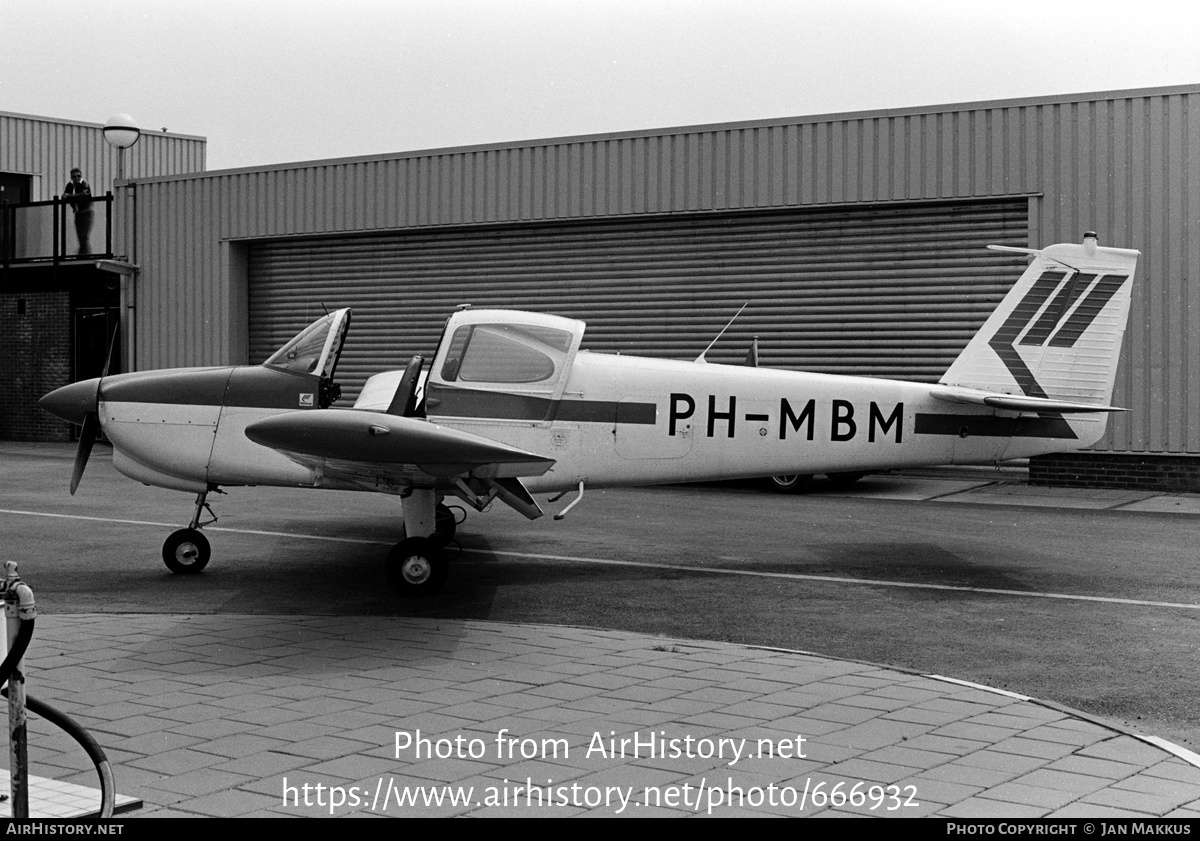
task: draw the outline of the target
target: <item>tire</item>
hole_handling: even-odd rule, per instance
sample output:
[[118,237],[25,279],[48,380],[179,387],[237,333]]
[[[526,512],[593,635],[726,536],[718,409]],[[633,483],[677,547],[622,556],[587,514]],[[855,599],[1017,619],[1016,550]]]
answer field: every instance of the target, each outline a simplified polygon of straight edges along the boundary
[[444,585],[449,565],[441,556],[440,547],[433,538],[404,538],[389,553],[386,564],[386,573],[389,583],[398,594],[405,597],[423,597],[433,595]]
[[210,558],[211,552],[210,545],[206,537],[197,529],[185,528],[172,533],[163,544],[162,557],[168,569],[177,574],[197,574],[205,568]]
[[792,494],[808,492],[813,480],[813,474],[787,474],[768,477],[764,481],[768,489],[778,493]]
[[848,487],[867,475],[865,472],[844,472],[840,473],[835,473],[825,474],[830,483],[836,487],[841,488]]

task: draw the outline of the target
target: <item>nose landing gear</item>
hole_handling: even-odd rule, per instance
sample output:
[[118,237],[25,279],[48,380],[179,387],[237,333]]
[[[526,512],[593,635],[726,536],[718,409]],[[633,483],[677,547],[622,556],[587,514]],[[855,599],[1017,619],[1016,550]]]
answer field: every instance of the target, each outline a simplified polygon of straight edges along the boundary
[[210,545],[206,537],[197,529],[187,528],[178,530],[170,535],[163,545],[162,554],[165,565],[173,572],[179,574],[192,574],[200,572],[208,563],[211,553]]
[[[216,522],[217,518],[206,500],[208,492],[222,492],[213,486],[197,495],[193,517],[188,527],[173,532],[164,543],[162,550],[162,557],[165,564],[174,574],[196,574],[203,570],[208,563],[211,555],[210,543],[200,530],[204,526]],[[207,511],[211,519],[200,522],[202,511]]]

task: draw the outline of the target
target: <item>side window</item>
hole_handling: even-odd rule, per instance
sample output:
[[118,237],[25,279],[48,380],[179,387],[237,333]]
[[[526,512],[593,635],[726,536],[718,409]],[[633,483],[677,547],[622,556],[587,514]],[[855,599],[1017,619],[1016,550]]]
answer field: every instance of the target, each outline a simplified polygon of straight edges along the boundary
[[532,384],[554,379],[558,362],[571,342],[571,334],[563,331],[506,324],[479,324],[457,328],[441,370],[442,379],[447,382],[495,383],[504,384]]

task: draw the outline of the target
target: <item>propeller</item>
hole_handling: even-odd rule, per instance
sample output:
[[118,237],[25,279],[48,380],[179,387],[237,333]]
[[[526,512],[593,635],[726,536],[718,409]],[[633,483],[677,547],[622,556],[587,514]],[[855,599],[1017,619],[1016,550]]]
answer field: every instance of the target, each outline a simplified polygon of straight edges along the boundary
[[81,428],[70,487],[70,495],[75,494],[80,482],[93,446],[99,432],[100,426],[98,411],[92,411],[85,415],[84,424]]
[[39,406],[53,415],[74,424],[81,424],[81,428],[70,487],[70,494],[75,495],[94,444],[101,428],[98,407],[103,379],[108,375],[118,331],[114,330],[103,369],[100,377],[70,384],[45,395],[39,402]]

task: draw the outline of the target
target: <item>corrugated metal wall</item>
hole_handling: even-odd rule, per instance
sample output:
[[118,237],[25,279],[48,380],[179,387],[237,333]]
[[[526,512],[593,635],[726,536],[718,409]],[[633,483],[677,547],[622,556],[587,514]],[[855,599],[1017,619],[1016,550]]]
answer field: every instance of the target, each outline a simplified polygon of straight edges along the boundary
[[1116,401],[1134,410],[1113,420],[1102,450],[1200,454],[1200,288],[1200,85],[1169,89],[1109,93],[704,127],[313,163],[170,179],[149,179],[137,185],[137,257],[140,264],[137,361],[139,367],[245,361],[248,312],[246,283],[239,248],[254,239],[609,217],[654,218],[668,214],[1031,196],[1030,244],[1078,241],[1084,229],[1098,230],[1102,243],[1141,249],[1144,253]]
[[[118,151],[104,142],[101,124],[84,123],[0,112],[0,171],[40,176],[40,193],[33,196],[34,201],[48,200],[59,194],[69,180],[71,167],[79,166],[96,195],[111,189],[118,172]],[[169,175],[202,171],[205,167],[206,142],[203,138],[146,130],[134,146],[125,152],[125,173],[127,178],[138,178],[150,175]]]
[[672,358],[695,358],[722,330],[743,304],[749,304],[706,358],[713,362],[740,363],[757,335],[763,366],[936,381],[994,308],[1026,263],[1023,258],[985,250],[986,243],[1022,245],[1028,240],[1027,200],[857,208],[458,229],[452,234],[431,232],[270,241],[251,247],[249,270],[250,360],[259,363],[327,308],[354,307],[354,320],[338,374],[347,398],[354,399],[366,377],[388,366],[399,367],[414,353],[432,354],[447,316],[457,304],[538,310],[588,321],[585,349]]

